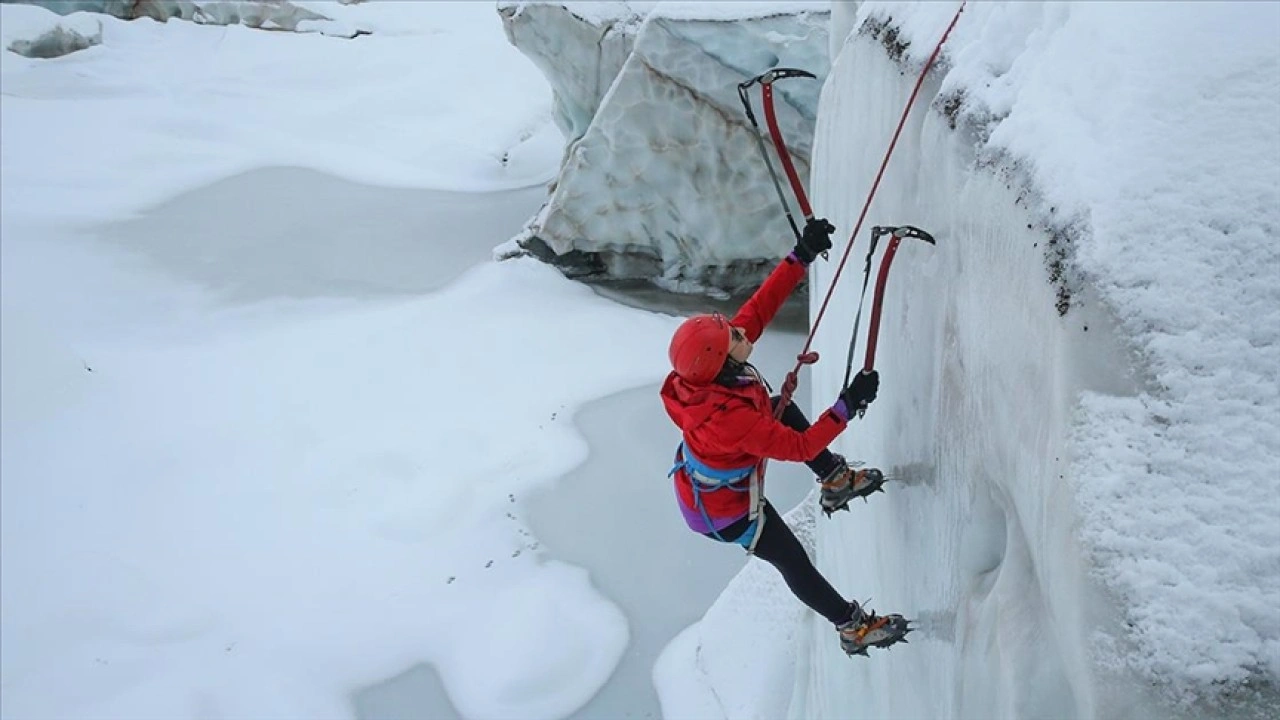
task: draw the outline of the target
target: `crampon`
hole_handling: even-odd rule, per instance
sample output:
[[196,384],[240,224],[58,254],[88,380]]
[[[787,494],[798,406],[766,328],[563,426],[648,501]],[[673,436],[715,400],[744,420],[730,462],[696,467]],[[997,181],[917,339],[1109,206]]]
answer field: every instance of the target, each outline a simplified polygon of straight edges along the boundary
[[874,492],[883,492],[883,485],[887,478],[878,468],[856,468],[842,464],[841,468],[824,478],[821,483],[820,505],[828,517],[834,512],[840,510],[848,510],[848,504],[851,499],[860,497],[865,499]]
[[906,635],[914,629],[903,616],[895,614],[877,616],[874,612],[864,613],[858,609],[855,613],[856,618],[838,627],[841,648],[846,654],[867,656],[869,647],[886,648],[897,643],[907,643]]

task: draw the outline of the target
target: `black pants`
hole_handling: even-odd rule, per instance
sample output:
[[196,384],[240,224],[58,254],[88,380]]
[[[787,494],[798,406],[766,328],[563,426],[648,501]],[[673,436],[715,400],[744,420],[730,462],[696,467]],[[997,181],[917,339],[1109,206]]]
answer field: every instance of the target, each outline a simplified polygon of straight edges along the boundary
[[[790,590],[801,602],[833,623],[840,624],[850,619],[852,606],[829,583],[813,565],[802,545],[779,514],[766,499],[762,511],[764,522],[754,552],[755,556],[773,565],[782,575]],[[750,519],[745,517],[720,530],[720,535],[726,542],[732,542],[742,535],[750,524]]]
[[[848,621],[851,615],[851,606],[829,583],[814,566],[801,544],[769,501],[764,498],[762,513],[764,520],[754,552],[757,557],[771,564],[780,572],[791,591],[801,602],[833,623],[838,624]],[[806,465],[821,478],[837,466],[839,461],[826,449]],[[802,411],[794,404],[789,404],[780,420],[789,427],[799,430],[807,429],[809,424]],[[750,525],[750,518],[745,517],[718,531],[724,541],[732,542],[742,535]]]

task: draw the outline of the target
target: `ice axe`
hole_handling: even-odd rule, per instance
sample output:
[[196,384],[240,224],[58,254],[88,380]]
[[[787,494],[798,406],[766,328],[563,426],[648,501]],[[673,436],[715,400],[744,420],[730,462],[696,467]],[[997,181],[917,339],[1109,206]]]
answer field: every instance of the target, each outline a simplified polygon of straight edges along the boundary
[[784,211],[787,220],[797,240],[801,239],[801,231],[794,219],[780,182],[761,136],[760,128],[752,109],[748,94],[749,88],[758,83],[762,88],[762,103],[768,129],[791,186],[794,195],[806,222],[814,217],[812,210],[777,123],[773,98],[773,83],[780,79],[801,77],[816,79],[814,74],[804,70],[793,68],[775,68],[739,84],[738,92],[748,119],[754,127],[754,137]]
[[[931,234],[917,227],[909,225],[899,226],[874,226],[864,269],[864,281],[848,353],[845,378],[842,386],[847,387],[851,379],[858,329],[864,300],[869,281],[873,256],[880,239],[887,235],[890,239],[881,262],[874,292],[864,363],[861,372],[866,375],[873,371],[881,317],[883,298],[891,265],[902,239],[909,238],[921,240],[935,246],[936,242]],[[860,418],[865,414],[865,406],[855,411]]]

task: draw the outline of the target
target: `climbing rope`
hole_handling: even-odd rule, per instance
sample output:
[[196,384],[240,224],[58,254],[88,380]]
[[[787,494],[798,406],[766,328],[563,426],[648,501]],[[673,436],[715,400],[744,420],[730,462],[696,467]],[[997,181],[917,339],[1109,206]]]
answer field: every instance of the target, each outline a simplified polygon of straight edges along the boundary
[[[829,286],[796,364],[786,376],[781,389],[781,398],[775,410],[775,416],[779,417],[792,398],[798,385],[798,373],[803,365],[816,363],[819,357],[811,348],[814,339],[897,143],[924,81],[968,1],[964,0],[924,65],[905,107],[856,223],[847,246]],[[808,199],[791,162],[773,111],[772,84],[774,80],[786,77],[814,77],[805,71],[779,68],[739,85],[739,93],[747,109],[748,118],[757,125],[744,89],[757,82],[762,83],[766,120],[776,149],[787,173],[793,192],[807,220],[813,218]],[[880,302],[888,268],[899,241],[904,237],[917,237],[932,242],[928,234],[909,226],[898,228],[876,228],[873,234],[871,253],[875,250],[876,239],[887,230],[892,235],[877,283],[877,293],[869,335],[878,331]],[[856,334],[863,304],[860,299],[845,375],[846,386],[852,373]],[[876,337],[868,338],[868,351],[862,372],[869,373],[873,368]],[[767,155],[763,153],[778,193],[782,198],[782,191]],[[868,284],[871,262],[869,252],[863,286],[863,299]],[[788,209],[787,218],[798,238],[800,233]],[[764,151],[763,140],[759,146]]]

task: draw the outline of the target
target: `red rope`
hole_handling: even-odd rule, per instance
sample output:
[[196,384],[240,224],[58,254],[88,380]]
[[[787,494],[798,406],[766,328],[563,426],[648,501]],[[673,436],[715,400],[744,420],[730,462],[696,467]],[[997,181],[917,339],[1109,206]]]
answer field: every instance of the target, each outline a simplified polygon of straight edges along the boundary
[[923,67],[904,110],[851,235],[849,242],[829,286],[801,353],[797,358],[797,363],[785,378],[775,415],[780,417],[798,384],[798,372],[803,365],[816,362],[818,356],[811,351],[811,346],[857,237],[909,115],[925,79],[949,35],[957,23],[968,0],[964,0]]

